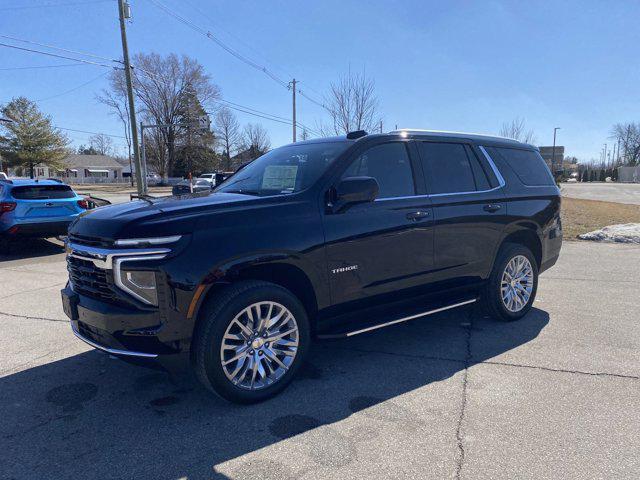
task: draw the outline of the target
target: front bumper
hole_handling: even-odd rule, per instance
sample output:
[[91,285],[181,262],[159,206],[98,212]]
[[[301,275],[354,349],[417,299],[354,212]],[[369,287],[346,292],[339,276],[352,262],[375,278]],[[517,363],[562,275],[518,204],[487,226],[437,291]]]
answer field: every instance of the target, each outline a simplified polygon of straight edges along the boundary
[[78,294],[67,285],[61,292],[64,311],[70,319],[73,332],[77,337],[94,347],[114,355],[145,358],[155,358],[161,355],[168,355],[179,353],[180,349],[163,339],[164,327],[159,311],[142,311],[107,303]]

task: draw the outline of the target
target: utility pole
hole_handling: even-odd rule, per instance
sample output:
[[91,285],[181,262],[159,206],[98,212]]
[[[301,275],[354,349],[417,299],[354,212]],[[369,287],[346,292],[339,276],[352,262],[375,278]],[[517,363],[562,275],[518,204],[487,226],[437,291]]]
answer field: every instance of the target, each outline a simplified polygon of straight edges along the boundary
[[382,135],[383,131],[383,122],[381,119],[380,124],[380,132]]
[[136,171],[136,178],[138,195],[143,195],[147,193],[145,184],[143,182],[141,158],[139,148],[136,117],[131,74],[131,67],[129,57],[126,33],[126,28],[125,19],[130,17],[130,10],[129,5],[122,0],[118,0],[119,16],[123,54],[127,92],[128,96],[129,110],[130,114],[131,138],[133,146]]
[[555,127],[554,130],[553,144],[552,151],[552,161],[551,159],[552,173],[555,178],[555,172],[557,171],[553,168],[556,162],[555,157],[556,137],[556,132],[561,128],[559,127]]
[[296,85],[297,81],[293,78],[290,84],[292,88],[292,102],[293,102],[292,106],[293,110],[292,112],[293,122],[293,140],[294,144],[297,140],[296,129],[297,120],[296,122]]

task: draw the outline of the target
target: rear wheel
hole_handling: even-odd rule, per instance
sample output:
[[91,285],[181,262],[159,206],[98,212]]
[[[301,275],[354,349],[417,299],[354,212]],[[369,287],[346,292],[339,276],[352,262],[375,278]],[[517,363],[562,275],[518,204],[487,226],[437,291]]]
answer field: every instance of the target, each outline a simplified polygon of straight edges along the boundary
[[538,277],[538,265],[531,251],[523,245],[507,243],[501,248],[495,261],[494,268],[484,289],[482,301],[486,311],[493,317],[506,321],[512,321],[523,317],[531,308],[537,291]]
[[196,372],[201,382],[208,388],[229,401],[240,403],[254,403],[270,398],[284,389],[292,379],[303,360],[309,344],[309,327],[306,313],[300,301],[289,291],[277,285],[259,281],[248,281],[233,285],[222,291],[209,301],[203,312],[203,318],[196,334],[194,356]]

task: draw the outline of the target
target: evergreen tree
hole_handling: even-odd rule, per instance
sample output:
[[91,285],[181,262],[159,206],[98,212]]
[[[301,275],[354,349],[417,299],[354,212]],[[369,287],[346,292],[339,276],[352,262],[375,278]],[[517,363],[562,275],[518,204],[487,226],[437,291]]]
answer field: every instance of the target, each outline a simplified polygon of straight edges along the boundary
[[68,153],[66,147],[70,141],[52,126],[50,117],[40,112],[36,104],[24,97],[18,97],[2,107],[1,114],[12,122],[0,124],[7,133],[0,137],[0,150],[11,166],[24,170],[28,170],[30,177],[34,178],[34,166],[43,165],[58,169],[63,168],[62,161]]
[[218,162],[218,158],[214,151],[215,137],[208,123],[208,116],[193,88],[187,87],[181,96],[177,123],[181,126],[176,139],[176,160],[172,175],[177,176],[187,176],[190,172],[195,176],[201,173],[214,170]]

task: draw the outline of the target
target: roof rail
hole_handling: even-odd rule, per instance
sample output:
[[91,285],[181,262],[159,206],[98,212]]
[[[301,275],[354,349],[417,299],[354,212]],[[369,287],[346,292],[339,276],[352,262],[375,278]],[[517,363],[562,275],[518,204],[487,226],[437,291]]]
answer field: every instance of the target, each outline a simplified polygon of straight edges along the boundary
[[421,129],[409,128],[403,128],[394,130],[390,133],[412,132],[429,134],[442,135],[470,135],[481,137],[501,139],[508,140],[519,143],[523,143],[518,140],[511,138],[502,136],[486,134],[469,132],[450,131],[438,130]]

